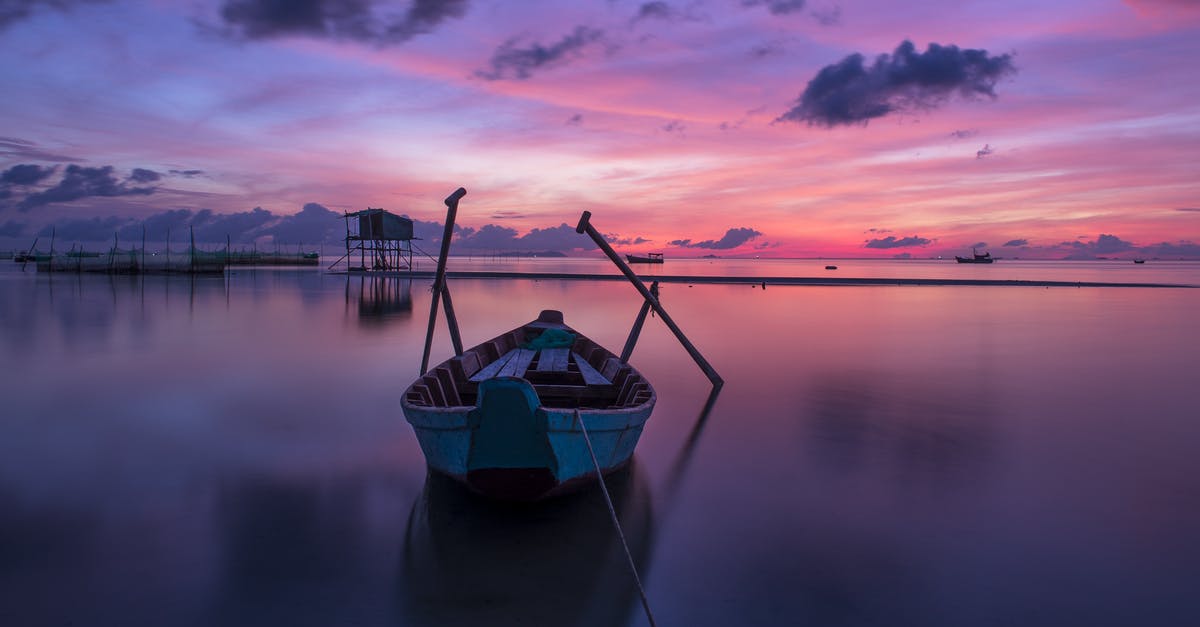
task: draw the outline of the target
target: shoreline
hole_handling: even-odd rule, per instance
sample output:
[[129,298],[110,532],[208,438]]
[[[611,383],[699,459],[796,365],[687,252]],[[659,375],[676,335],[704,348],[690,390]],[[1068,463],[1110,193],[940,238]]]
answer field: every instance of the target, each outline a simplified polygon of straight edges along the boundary
[[[966,286],[1045,287],[1078,287],[1170,288],[1183,289],[1196,288],[1196,285],[1146,282],[1053,281],[1047,280],[903,278],[754,277],[665,275],[657,276],[638,275],[645,282],[656,281],[669,284],[707,284],[795,286]],[[456,271],[446,271],[447,279],[508,279],[586,281],[627,281],[622,274],[592,274],[548,272]],[[424,279],[434,279],[434,271],[395,271],[365,272],[333,271],[328,274]]]

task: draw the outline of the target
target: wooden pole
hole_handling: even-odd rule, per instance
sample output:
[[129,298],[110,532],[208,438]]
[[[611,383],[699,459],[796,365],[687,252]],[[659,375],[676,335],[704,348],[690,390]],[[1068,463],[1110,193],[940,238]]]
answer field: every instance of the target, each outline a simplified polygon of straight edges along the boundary
[[622,273],[634,286],[673,333],[715,387],[723,385],[723,380],[695,347],[662,307],[657,298],[651,293],[640,279],[620,258],[603,237],[590,223],[590,211],[584,211],[577,226],[576,231],[581,234],[586,233],[619,269]]
[[[620,356],[620,360],[627,363],[633,351],[648,313],[651,307],[648,301],[644,301]],[[650,287],[650,293],[658,298],[658,287],[659,283],[655,280]]]
[[[447,215],[433,287],[430,314],[420,371],[423,376],[427,371],[428,362],[436,320],[437,311],[445,280],[445,269],[459,200],[468,193],[461,187],[444,200],[447,207]],[[462,355],[461,339],[454,340],[458,337],[457,321],[448,314],[448,322],[451,326],[451,333],[456,355]]]

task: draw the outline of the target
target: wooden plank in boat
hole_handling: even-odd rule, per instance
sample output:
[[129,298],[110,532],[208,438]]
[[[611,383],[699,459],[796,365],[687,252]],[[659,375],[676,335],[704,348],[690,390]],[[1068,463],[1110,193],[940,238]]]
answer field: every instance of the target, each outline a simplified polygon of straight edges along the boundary
[[477,383],[487,379],[494,378],[515,355],[519,349],[512,349],[495,360],[480,370],[470,377],[469,381]]
[[537,351],[529,349],[514,349],[515,354],[500,370],[498,376],[508,376],[523,377],[525,373],[532,361]]
[[537,370],[540,372],[564,372],[568,371],[569,353],[568,347],[559,347],[557,348],[546,348],[541,350]]
[[612,382],[593,367],[578,353],[573,353],[575,361],[586,384],[591,385],[612,385]]

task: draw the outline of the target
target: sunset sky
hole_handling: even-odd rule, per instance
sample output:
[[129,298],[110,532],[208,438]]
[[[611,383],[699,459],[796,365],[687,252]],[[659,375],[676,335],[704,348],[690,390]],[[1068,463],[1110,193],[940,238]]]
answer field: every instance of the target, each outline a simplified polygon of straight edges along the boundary
[[963,254],[975,246],[1005,257],[1200,257],[1200,3],[1196,0],[928,1],[909,3],[875,0],[480,1],[162,0],[0,0],[0,65],[6,90],[0,101],[0,250],[23,248],[54,230],[58,246],[152,233],[194,228],[201,241],[337,243],[344,234],[341,212],[379,206],[416,219],[423,238],[435,239],[448,193],[464,186],[456,250],[564,250],[589,243],[572,229],[582,210],[625,252],[663,251],[670,255],[912,257]]

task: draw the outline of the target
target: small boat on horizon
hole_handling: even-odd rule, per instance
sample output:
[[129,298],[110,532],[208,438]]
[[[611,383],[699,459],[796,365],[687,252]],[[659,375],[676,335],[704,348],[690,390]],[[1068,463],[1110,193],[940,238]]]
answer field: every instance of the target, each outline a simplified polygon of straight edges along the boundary
[[402,411],[414,430],[429,467],[460,482],[479,494],[500,500],[531,501],[567,492],[595,481],[597,463],[605,476],[627,465],[657,400],[653,387],[637,370],[608,350],[566,325],[560,311],[545,310],[533,321],[469,349],[432,368],[404,391]]
[[1133,263],[1138,264],[1143,264],[1145,263],[1145,259],[1139,258],[1135,258],[1134,260],[1133,258]]
[[645,263],[660,264],[664,263],[664,258],[663,253],[648,253],[643,256],[627,254],[625,256],[629,263]]
[[956,263],[965,263],[988,264],[992,263],[995,261],[991,256],[989,251],[982,254],[977,253],[973,247],[971,259],[955,255]]

